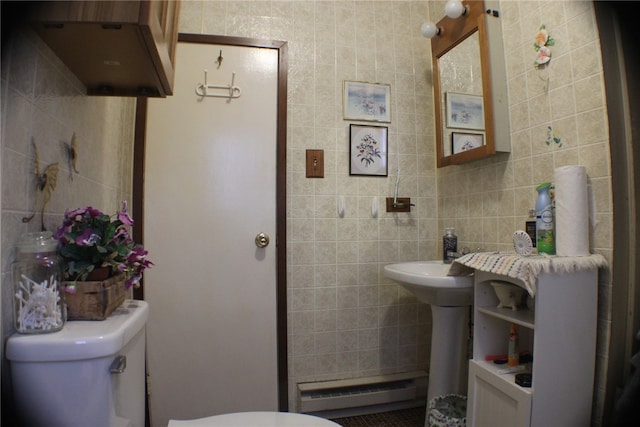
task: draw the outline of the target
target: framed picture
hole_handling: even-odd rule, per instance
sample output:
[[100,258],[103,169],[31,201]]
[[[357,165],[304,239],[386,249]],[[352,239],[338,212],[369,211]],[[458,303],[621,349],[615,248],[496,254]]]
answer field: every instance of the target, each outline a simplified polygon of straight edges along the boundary
[[473,129],[484,130],[484,125],[483,96],[446,92],[446,126],[452,128]]
[[452,150],[453,154],[457,154],[461,152],[466,151],[483,146],[484,144],[484,133],[470,133],[452,132]]
[[344,81],[343,94],[343,115],[345,120],[358,120],[362,121],[391,122],[390,115],[390,84],[378,84],[349,81]]
[[388,162],[387,143],[388,127],[350,124],[350,175],[388,176]]

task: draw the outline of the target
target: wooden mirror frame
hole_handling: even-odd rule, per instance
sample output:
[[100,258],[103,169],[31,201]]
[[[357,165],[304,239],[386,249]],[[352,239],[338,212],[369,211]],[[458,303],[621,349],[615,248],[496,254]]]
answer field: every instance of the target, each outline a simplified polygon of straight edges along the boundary
[[[459,18],[453,19],[446,16],[437,23],[437,27],[441,29],[441,33],[431,39],[433,74],[437,167],[459,164],[488,157],[498,152],[510,152],[508,120],[508,106],[506,92],[506,77],[500,23],[497,19],[493,22],[487,22],[499,16],[499,12],[494,9],[489,10],[485,8],[485,1],[480,0],[462,1],[467,10],[466,14]],[[444,107],[442,100],[439,59],[469,37],[477,31],[479,38],[479,48],[482,78],[483,107],[485,124],[484,135],[485,144],[476,148],[445,156],[444,151]],[[497,122],[498,113],[503,119]]]

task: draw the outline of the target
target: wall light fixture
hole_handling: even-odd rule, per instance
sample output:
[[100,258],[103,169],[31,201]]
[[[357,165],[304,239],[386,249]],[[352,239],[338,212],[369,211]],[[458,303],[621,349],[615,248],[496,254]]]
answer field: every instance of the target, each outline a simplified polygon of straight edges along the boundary
[[[456,19],[467,14],[468,8],[464,6],[460,0],[449,0],[445,5],[444,11],[447,16],[452,19]],[[437,35],[441,35],[443,31],[442,27],[437,27],[437,25],[431,22],[427,22],[422,24],[421,28],[421,32],[425,38],[432,38]]]
[[456,19],[466,14],[468,10],[466,6],[463,6],[461,0],[449,0],[445,5],[445,13],[449,18]]

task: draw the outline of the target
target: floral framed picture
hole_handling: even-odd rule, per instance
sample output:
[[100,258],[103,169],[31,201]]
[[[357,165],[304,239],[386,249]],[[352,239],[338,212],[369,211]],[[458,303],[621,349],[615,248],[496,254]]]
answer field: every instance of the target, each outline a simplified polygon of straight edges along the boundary
[[387,145],[388,127],[350,124],[350,175],[359,175],[382,176],[386,177],[388,174],[388,160]]
[[343,116],[345,120],[373,121],[390,123],[390,85],[350,81],[345,80],[343,88]]
[[457,154],[466,151],[483,146],[484,144],[484,133],[470,133],[452,132],[452,150],[453,154]]
[[483,105],[483,97],[478,95],[460,94],[458,93],[446,92],[446,126],[450,128],[456,128],[469,129],[484,130],[485,123]]

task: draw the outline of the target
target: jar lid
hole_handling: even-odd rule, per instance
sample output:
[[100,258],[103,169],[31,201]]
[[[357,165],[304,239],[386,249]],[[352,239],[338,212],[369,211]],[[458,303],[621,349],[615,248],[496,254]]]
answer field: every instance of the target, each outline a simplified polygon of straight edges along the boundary
[[36,232],[23,234],[16,245],[19,251],[23,253],[28,253],[51,252],[56,250],[57,246],[57,240],[53,239],[51,231],[44,231],[42,232]]

